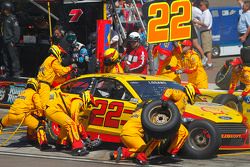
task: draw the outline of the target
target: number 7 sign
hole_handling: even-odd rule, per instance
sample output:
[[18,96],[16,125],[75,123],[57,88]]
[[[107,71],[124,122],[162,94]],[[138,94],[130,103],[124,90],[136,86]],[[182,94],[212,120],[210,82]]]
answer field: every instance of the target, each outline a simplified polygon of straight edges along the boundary
[[189,0],[170,0],[166,2],[166,0],[164,1],[156,1],[146,4],[146,5],[143,9],[143,13],[146,17],[148,21],[147,28],[147,42],[151,44],[156,43],[181,40],[191,38],[191,20],[192,6]]

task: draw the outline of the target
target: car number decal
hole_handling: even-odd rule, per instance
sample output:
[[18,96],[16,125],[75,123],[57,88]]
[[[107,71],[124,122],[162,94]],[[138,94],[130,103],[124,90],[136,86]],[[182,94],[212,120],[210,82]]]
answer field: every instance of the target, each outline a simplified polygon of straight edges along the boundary
[[131,110],[124,109],[124,103],[122,102],[118,102],[114,101],[109,104],[107,100],[96,100],[96,107],[92,110],[90,118],[90,124],[92,125],[108,127],[115,128],[119,128],[119,125],[123,125],[125,124],[127,120],[121,120],[120,116],[121,118],[122,113],[132,114],[133,111]]

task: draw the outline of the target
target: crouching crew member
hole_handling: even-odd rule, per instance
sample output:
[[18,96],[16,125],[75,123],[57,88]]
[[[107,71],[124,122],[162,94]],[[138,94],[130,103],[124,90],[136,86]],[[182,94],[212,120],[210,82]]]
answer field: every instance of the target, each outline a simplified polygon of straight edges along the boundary
[[79,129],[82,136],[82,137],[86,139],[87,137],[84,127],[80,125],[78,121],[79,117],[78,117],[80,112],[84,112],[87,108],[91,101],[94,105],[94,102],[92,96],[91,96],[89,91],[86,91],[82,93],[82,97],[74,95],[65,95],[61,93],[55,93],[52,98],[52,95],[47,105],[47,108],[45,112],[46,117],[52,121],[55,122],[61,126],[61,129],[60,134],[58,137],[57,146],[62,147],[66,145],[67,143],[67,139],[68,137],[72,145],[72,155],[76,156],[80,156],[85,155],[89,153],[84,146],[84,145],[79,134]]
[[[121,134],[121,139],[123,143],[126,147],[119,147],[118,150],[111,153],[110,156],[111,159],[116,159],[117,161],[125,159],[135,158],[138,163],[143,164],[147,164],[147,156],[142,150],[146,145],[146,144],[143,138],[145,136],[141,121],[141,117],[142,109],[140,109],[133,113],[131,117],[123,127]],[[173,89],[169,88],[165,90],[162,96],[162,107],[168,107],[166,101],[170,100],[174,102],[178,108],[182,115],[184,111],[187,103],[194,104],[196,94],[200,94],[199,90],[192,84],[189,84],[184,87],[180,86],[180,88]],[[188,136],[188,132],[186,128],[181,124],[181,125],[177,133],[168,150],[166,150],[169,154],[171,158],[176,158],[177,154],[183,145],[185,141]]]
[[106,50],[104,54],[104,72],[107,73],[124,73],[123,69],[120,64],[119,59],[119,54],[117,50],[113,48],[110,48]]
[[231,64],[233,67],[232,75],[231,79],[230,86],[228,93],[231,94],[235,91],[237,84],[239,81],[243,83],[246,86],[242,93],[238,98],[240,100],[246,96],[247,96],[250,91],[250,67],[244,64],[241,58],[235,58],[231,63]]
[[[27,82],[27,85],[24,91],[20,93],[14,102],[11,106],[9,111],[8,114],[3,117],[0,122],[0,132],[5,127],[9,126],[23,122],[22,125],[28,126],[31,130],[36,130],[38,142],[41,150],[51,148],[48,144],[47,140],[46,135],[42,121],[44,117],[44,109],[42,106],[39,94],[37,93],[39,89],[39,84],[37,80],[33,78],[29,78]],[[32,114],[36,113],[34,116]]]
[[198,55],[192,48],[192,42],[189,40],[183,40],[185,41],[181,42],[182,50],[182,54],[181,69],[177,70],[176,73],[179,74],[186,73],[188,76],[188,83],[190,83],[194,84],[197,88],[202,89],[207,89],[208,87],[208,78],[206,73],[204,69],[201,61],[199,56]]

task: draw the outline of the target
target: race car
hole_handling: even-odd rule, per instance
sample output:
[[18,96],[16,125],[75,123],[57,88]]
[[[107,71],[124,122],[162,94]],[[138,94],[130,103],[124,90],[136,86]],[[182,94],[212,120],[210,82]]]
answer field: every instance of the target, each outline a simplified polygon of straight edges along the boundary
[[[126,74],[88,74],[66,82],[56,87],[51,93],[52,96],[53,93],[60,92],[64,94],[74,94],[77,96],[83,91],[90,89],[95,99],[96,106],[91,106],[81,117],[82,122],[91,138],[95,138],[99,137],[102,141],[107,142],[120,143],[120,137],[119,137],[122,127],[130,117],[137,107],[142,103],[149,100],[160,100],[163,91],[167,88],[173,88],[181,86],[175,82],[159,76],[153,76]],[[205,158],[210,157],[215,154],[220,149],[250,149],[249,126],[246,117],[236,110],[220,104],[208,102],[198,102],[193,105],[188,105],[182,119],[183,122],[190,132],[189,137],[183,148],[183,152],[187,155],[193,158]],[[47,131],[52,139],[55,141],[60,129],[55,123],[49,122]]]

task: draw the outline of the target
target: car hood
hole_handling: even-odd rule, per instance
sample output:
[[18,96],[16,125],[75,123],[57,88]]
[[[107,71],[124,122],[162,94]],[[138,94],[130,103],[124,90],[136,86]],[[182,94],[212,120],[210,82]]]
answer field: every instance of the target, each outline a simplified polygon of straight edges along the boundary
[[196,119],[200,119],[204,118],[205,119],[210,120],[216,123],[241,123],[243,120],[242,114],[233,109],[223,105],[215,103],[199,102],[192,105],[187,105],[186,110],[184,114],[184,117],[192,117]]

